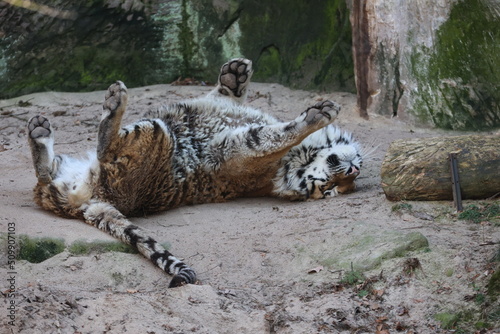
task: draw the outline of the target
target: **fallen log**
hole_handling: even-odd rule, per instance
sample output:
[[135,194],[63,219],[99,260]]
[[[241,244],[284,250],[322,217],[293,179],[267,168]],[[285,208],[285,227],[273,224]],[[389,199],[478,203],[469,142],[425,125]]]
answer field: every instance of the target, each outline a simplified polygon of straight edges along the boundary
[[463,199],[485,199],[500,193],[500,136],[496,135],[485,136],[477,135],[464,136],[429,138],[423,138],[407,140],[395,140],[390,146],[383,161],[381,171],[381,181],[383,190],[387,198],[392,201],[409,200],[453,200],[449,153],[456,153],[461,194]]

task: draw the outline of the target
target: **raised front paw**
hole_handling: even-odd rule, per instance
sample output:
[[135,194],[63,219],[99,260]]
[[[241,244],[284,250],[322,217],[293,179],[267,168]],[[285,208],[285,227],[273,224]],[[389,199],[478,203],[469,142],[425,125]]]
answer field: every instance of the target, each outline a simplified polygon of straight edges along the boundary
[[308,125],[315,124],[323,124],[325,125],[331,123],[338,115],[341,109],[340,105],[334,102],[329,100],[325,100],[317,103],[313,106],[308,108],[301,116],[304,116],[304,120]]
[[31,118],[28,122],[28,133],[30,138],[34,140],[43,138],[47,138],[51,136],[52,132],[50,123],[48,119],[43,116],[39,115]]
[[220,94],[227,96],[233,97],[233,96],[238,98],[244,95],[246,86],[249,84],[252,73],[253,75],[252,63],[250,60],[242,58],[235,58],[224,64],[221,68],[219,79],[219,86],[218,90]]
[[112,114],[117,112],[119,113],[124,111],[126,106],[128,97],[127,96],[127,88],[123,82],[119,81],[113,84],[109,87],[105,97],[105,101],[103,107],[104,110]]

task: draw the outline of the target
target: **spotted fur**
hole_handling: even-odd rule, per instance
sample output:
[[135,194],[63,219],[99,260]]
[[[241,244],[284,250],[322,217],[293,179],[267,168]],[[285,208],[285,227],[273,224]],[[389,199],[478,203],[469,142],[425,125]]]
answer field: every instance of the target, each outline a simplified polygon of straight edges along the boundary
[[315,199],[353,190],[362,162],[361,149],[351,136],[330,125],[338,114],[340,106],[332,101],[322,101],[307,109],[291,122],[282,122],[271,116],[243,104],[252,72],[251,61],[242,58],[233,60],[222,66],[217,87],[208,96],[162,107],[142,120],[122,127],[121,120],[127,104],[127,89],[121,81],[111,85],[107,92],[98,133],[97,150],[81,160],[53,153],[54,134],[49,122],[44,116],[34,116],[28,123],[29,141],[38,182],[34,190],[36,203],[42,207],[64,217],[81,218],[86,222],[137,248],[142,254],[167,273],[175,276],[169,285],[173,287],[197,281],[195,272],[165,249],[138,226],[132,224],[126,217],[166,210],[186,204],[221,202],[237,197],[260,196],[276,196],[296,200]]

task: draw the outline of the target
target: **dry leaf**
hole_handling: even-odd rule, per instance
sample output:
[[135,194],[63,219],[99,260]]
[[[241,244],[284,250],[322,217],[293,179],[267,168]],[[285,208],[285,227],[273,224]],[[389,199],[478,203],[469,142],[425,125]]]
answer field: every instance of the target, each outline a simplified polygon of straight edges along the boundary
[[395,329],[398,331],[402,331],[406,329],[405,325],[404,325],[400,322],[396,322],[395,325]]
[[309,270],[308,269],[308,274],[318,273],[324,269],[324,267],[323,266],[319,266],[314,268],[313,268]]
[[188,296],[188,301],[193,304],[198,304],[202,303],[202,301],[198,299],[191,296],[189,298]]
[[376,332],[374,333],[379,334],[390,334],[389,330],[388,330],[386,325],[382,323],[379,323],[377,326]]
[[408,314],[408,310],[407,308],[403,306],[399,306],[396,310],[398,316],[402,316]]

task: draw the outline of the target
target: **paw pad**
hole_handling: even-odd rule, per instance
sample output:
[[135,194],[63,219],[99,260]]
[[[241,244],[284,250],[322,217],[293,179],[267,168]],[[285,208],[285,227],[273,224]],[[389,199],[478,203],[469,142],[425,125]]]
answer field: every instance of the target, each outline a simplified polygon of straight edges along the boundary
[[105,101],[102,109],[108,110],[112,112],[116,111],[121,105],[126,103],[127,95],[127,88],[123,82],[119,81],[113,84],[109,87],[105,97]]
[[241,97],[244,89],[249,82],[249,80],[253,72],[252,68],[252,64],[250,60],[241,58],[237,58],[230,61],[222,66],[219,78],[219,80],[221,87],[219,90],[220,93],[224,95],[230,95],[230,91],[237,97]]
[[28,123],[28,131],[30,138],[34,139],[46,137],[49,137],[51,133],[50,123],[46,117],[39,115],[31,118]]
[[305,121],[309,124],[320,122],[320,121],[325,119],[331,121],[337,117],[341,107],[340,105],[334,102],[329,100],[325,100],[317,103],[311,107],[306,110],[306,116]]

